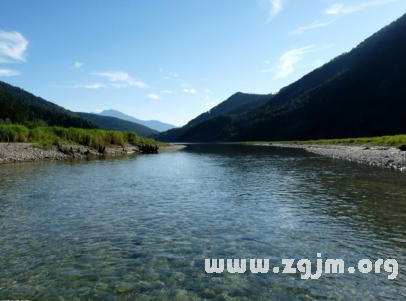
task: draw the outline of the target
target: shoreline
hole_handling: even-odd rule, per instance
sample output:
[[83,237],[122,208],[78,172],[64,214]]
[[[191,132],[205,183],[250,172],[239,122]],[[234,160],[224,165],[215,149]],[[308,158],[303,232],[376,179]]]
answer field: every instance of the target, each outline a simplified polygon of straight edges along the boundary
[[[92,157],[113,156],[131,154],[143,154],[142,150],[137,146],[133,145],[119,146],[106,146],[104,153],[100,153],[97,149],[90,148],[86,146],[69,144],[61,147],[53,146],[49,149],[44,149],[36,147],[31,143],[0,143],[0,165],[6,164],[45,161],[57,161],[69,159],[76,159]],[[180,150],[187,146],[170,144],[163,146],[159,146],[158,153]]]
[[406,171],[406,152],[391,146],[375,146],[353,145],[327,144],[304,144],[282,143],[255,143],[252,145],[261,146],[289,148],[296,148],[303,149],[309,152],[328,157],[335,158],[350,162],[354,162],[360,164],[366,164],[372,166],[387,168],[402,171]]

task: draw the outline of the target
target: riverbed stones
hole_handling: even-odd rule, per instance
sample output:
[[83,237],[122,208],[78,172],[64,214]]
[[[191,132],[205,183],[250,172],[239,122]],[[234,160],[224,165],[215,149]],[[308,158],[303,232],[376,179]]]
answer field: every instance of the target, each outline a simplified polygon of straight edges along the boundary
[[[279,144],[274,143],[271,147],[296,148],[304,149],[309,152],[350,162],[370,165],[373,166],[388,168],[402,171],[406,171],[406,152],[400,150],[393,147],[379,146],[369,146],[369,150],[365,150],[365,146],[359,145],[349,145],[329,144],[325,145],[321,144],[312,145],[283,143]],[[268,146],[268,144],[261,144],[264,146]]]
[[186,290],[179,290],[175,295],[174,300],[179,301],[185,301],[189,300],[188,293]]
[[134,285],[130,283],[121,282],[123,283],[118,283],[115,287],[116,292],[119,293],[124,293],[132,291],[134,289]]
[[[86,158],[90,156],[117,155],[129,154],[143,152],[138,148],[136,148],[132,145],[128,145],[124,147],[120,146],[103,146],[100,148],[95,150],[84,146],[70,145],[56,146],[52,146],[48,149],[43,149],[35,147],[28,143],[0,143],[0,164],[27,162],[48,161],[57,161],[65,159],[80,158]],[[178,150],[187,147],[182,145],[159,146],[159,152]],[[158,149],[158,147],[151,146],[151,150],[155,153]]]

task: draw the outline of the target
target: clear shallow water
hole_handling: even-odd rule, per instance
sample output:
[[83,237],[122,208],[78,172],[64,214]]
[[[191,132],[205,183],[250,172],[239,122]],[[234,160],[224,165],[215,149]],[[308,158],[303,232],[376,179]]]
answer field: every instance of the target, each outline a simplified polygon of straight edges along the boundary
[[[346,163],[309,154],[303,151],[262,147],[223,145],[191,145],[185,150],[155,155],[139,155],[87,161],[83,160],[0,166],[0,299],[59,300],[356,300],[406,300],[405,280],[406,258],[406,174],[372,167]],[[395,280],[389,280],[387,272],[363,274],[322,274],[319,280],[302,280],[299,274],[252,274],[248,267],[245,274],[206,274],[204,262],[206,258],[270,259],[270,266],[282,267],[281,258],[310,259],[315,273],[317,253],[322,253],[323,260],[341,258],[347,266],[357,266],[359,260],[366,258],[372,260],[394,258],[399,264],[399,274]]]

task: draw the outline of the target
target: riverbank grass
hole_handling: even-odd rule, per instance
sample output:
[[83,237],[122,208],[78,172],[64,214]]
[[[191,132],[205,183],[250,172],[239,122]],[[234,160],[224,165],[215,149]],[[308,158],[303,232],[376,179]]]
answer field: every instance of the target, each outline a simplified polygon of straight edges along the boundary
[[23,125],[11,124],[0,124],[0,142],[15,142],[32,143],[38,147],[48,148],[54,145],[60,146],[64,144],[77,144],[87,146],[92,148],[96,148],[100,145],[116,145],[123,146],[127,144],[137,145],[144,144],[167,145],[151,138],[147,138],[139,137],[135,132],[126,132],[95,129],[67,128],[52,126],[42,126],[30,128]]

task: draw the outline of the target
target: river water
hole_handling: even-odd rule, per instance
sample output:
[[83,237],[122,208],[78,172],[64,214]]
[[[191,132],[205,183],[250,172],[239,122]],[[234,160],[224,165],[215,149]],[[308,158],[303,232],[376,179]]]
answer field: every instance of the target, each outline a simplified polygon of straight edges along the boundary
[[[190,145],[184,150],[153,155],[136,155],[101,159],[6,165],[0,167],[0,299],[51,300],[325,300],[406,300],[405,266],[406,262],[406,173],[338,161],[307,153],[302,150],[236,145]],[[342,259],[345,263],[344,274],[322,273],[319,279],[301,279],[302,272],[283,273],[282,259],[295,259],[294,269],[299,259],[310,259],[314,275],[317,270],[316,259]],[[246,273],[205,273],[205,259],[247,259]],[[388,279],[395,269],[386,271],[383,264],[379,273],[375,273],[375,262],[379,259],[395,259],[399,265],[396,279]],[[249,259],[269,259],[270,269],[268,273],[256,274],[250,271]],[[370,273],[362,273],[357,269],[360,259],[369,259],[374,267]],[[355,274],[348,273],[348,267],[356,267]],[[280,273],[273,273],[272,267],[280,267]]]

